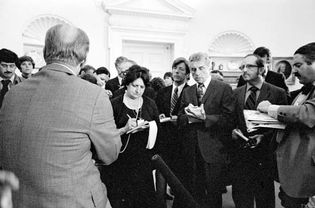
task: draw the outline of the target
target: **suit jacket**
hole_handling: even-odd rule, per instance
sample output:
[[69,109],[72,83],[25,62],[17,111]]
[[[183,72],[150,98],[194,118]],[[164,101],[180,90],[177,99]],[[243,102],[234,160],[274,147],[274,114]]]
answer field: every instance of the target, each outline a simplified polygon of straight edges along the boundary
[[[289,95],[289,90],[285,82],[285,79],[283,75],[279,73],[270,70],[267,73],[266,77],[265,75],[265,82],[272,84],[285,90],[288,95]],[[239,80],[237,86],[238,87],[242,86],[246,84],[246,82],[243,77],[242,74],[239,78]]]
[[313,89],[307,99],[302,105],[296,106],[280,106],[277,113],[278,115],[278,120],[287,123],[283,138],[282,139],[277,150],[277,160],[280,182],[282,188],[289,196],[294,197],[301,198],[313,196],[315,195],[315,125],[315,93]]
[[[272,165],[271,149],[271,140],[275,133],[275,131],[271,129],[261,129],[254,134],[263,134],[264,137],[260,144],[255,148],[251,149],[250,148],[244,149],[236,149],[236,155],[233,159],[233,164],[238,163],[242,164],[246,162],[257,164],[259,163],[262,165],[269,167]],[[286,105],[287,101],[286,92],[282,89],[266,82],[263,82],[256,104],[256,108],[259,103],[264,100],[267,100],[273,104],[282,105]],[[243,133],[246,137],[250,136],[247,131],[247,129],[243,112],[244,108],[246,89],[246,85],[244,85],[235,89],[234,93],[236,105],[235,115],[236,114],[237,126]]]
[[119,82],[118,77],[115,77],[115,78],[108,80],[108,81],[105,86],[105,89],[109,90],[113,93],[121,87],[121,86]]
[[82,207],[105,207],[107,203],[106,188],[101,181],[99,172],[92,160],[91,145],[93,145],[100,160],[108,165],[117,159],[121,145],[120,137],[114,121],[113,112],[109,99],[101,88],[77,77],[65,66],[57,64],[49,64],[30,79],[17,85],[9,91],[0,114],[0,138],[1,144],[0,151],[1,155],[0,162],[4,169],[14,172],[20,180],[20,190],[14,194],[13,203],[16,208],[23,207],[45,208],[56,207],[73,208]]
[[[159,131],[159,138],[157,143],[157,147],[166,163],[170,166],[173,171],[176,169],[180,168],[178,162],[174,161],[178,159],[180,152],[182,143],[178,134],[179,130],[177,125],[171,122],[166,122],[160,124],[161,131]],[[155,101],[159,111],[159,114],[163,114],[167,117],[171,116],[170,115],[171,99],[172,95],[173,85],[160,89],[158,93]],[[185,88],[189,87],[189,85],[185,84],[183,90],[178,98],[177,102],[173,110],[173,115],[178,115],[178,113],[183,93]]]
[[[160,89],[157,95],[156,102],[158,109],[160,114],[164,114],[167,117],[171,116],[170,115],[171,99],[172,95],[173,85]],[[180,105],[184,89],[190,86],[186,84],[185,83],[183,90],[181,94],[178,98],[177,102],[173,110],[173,115],[177,115],[179,110]]]
[[[9,90],[15,85],[16,85],[24,80],[21,76],[20,78],[16,73],[14,76],[13,83],[12,81],[9,85]],[[1,97],[0,100],[0,108],[2,107],[2,103],[4,98],[6,97],[4,96],[5,97]],[[0,82],[0,93],[3,87],[2,82]]]
[[206,115],[205,121],[198,123],[188,124],[188,116],[185,114],[184,109],[190,103],[196,106],[198,105],[197,90],[197,86],[196,84],[185,89],[182,96],[179,114],[178,122],[181,128],[183,134],[184,152],[195,147],[194,146],[198,141],[199,148],[202,156],[205,161],[209,163],[225,163],[227,154],[226,146],[230,144],[231,140],[231,131],[234,125],[232,117],[234,109],[234,104],[231,86],[220,81],[212,79],[202,99]]

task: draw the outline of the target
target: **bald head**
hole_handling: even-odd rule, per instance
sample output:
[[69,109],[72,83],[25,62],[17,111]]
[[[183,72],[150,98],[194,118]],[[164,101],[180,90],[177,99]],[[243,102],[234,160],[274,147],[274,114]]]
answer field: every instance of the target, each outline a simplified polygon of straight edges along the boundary
[[89,40],[87,34],[82,30],[78,28],[65,24],[60,24],[52,27],[47,31],[45,39],[44,54],[44,58],[47,64],[57,61],[66,63],[71,65],[76,66],[85,61],[87,54],[89,50]]

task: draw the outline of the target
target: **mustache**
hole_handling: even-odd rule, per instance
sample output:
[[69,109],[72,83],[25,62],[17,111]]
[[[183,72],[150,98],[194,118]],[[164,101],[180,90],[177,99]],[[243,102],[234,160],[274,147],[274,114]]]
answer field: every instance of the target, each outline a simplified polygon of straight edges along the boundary
[[297,72],[294,72],[294,75],[299,78],[300,77],[302,76]]

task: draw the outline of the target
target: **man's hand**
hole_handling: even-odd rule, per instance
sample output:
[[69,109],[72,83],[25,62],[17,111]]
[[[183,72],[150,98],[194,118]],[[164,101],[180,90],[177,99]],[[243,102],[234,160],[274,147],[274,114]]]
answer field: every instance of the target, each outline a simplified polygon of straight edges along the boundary
[[307,203],[306,208],[315,208],[315,195],[311,197],[310,196],[308,204]]
[[3,208],[12,208],[12,190],[17,190],[19,187],[19,181],[17,177],[11,172],[1,170],[0,173],[0,207]]
[[270,102],[265,100],[265,101],[260,102],[257,107],[257,110],[264,113],[268,113],[268,109],[271,104]]
[[264,136],[265,135],[259,134],[257,135],[251,136],[249,137],[250,141],[249,139],[250,144],[250,148],[254,148],[257,147],[257,146],[262,140]]
[[109,90],[107,90],[105,89],[106,94],[109,96],[110,99],[113,95],[111,91]]

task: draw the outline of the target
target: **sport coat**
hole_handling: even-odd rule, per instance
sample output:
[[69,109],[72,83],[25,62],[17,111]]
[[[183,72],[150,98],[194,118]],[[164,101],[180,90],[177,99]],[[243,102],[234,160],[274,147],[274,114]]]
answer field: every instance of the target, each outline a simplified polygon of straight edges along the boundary
[[121,87],[121,86],[119,82],[118,77],[115,77],[115,78],[108,80],[108,81],[105,86],[105,89],[109,90],[113,93]]
[[196,84],[185,89],[182,96],[179,114],[178,122],[185,138],[184,144],[186,149],[193,148],[194,142],[194,137],[197,137],[197,139],[200,151],[203,158],[207,163],[225,163],[227,154],[226,147],[231,141],[231,131],[234,125],[233,119],[234,104],[232,90],[231,86],[223,82],[212,79],[208,86],[204,95],[202,101],[206,115],[206,120],[200,123],[188,124],[188,116],[185,114],[184,109],[190,103],[196,106],[198,105],[197,90],[197,86]]
[[117,159],[121,145],[120,137],[114,121],[113,112],[109,99],[101,88],[77,77],[65,65],[55,64],[50,64],[27,80],[15,86],[7,93],[3,107],[0,112],[0,139],[1,143],[0,152],[0,163],[4,169],[14,172],[20,180],[20,190],[13,195],[14,207],[51,208],[105,207],[107,203],[107,197],[106,188],[101,181],[99,172],[92,159],[91,146],[95,148],[98,158],[108,165]]
[[313,89],[307,99],[302,105],[294,106],[280,106],[277,113],[278,120],[288,124],[285,130],[284,134],[277,150],[277,159],[280,183],[283,190],[291,197],[302,198],[313,196],[315,195],[315,120],[315,93]]
[[[256,134],[263,134],[264,136],[263,140],[256,148],[252,149],[238,149],[237,157],[241,157],[244,160],[251,162],[265,163],[270,163],[269,159],[271,159],[270,154],[271,148],[270,144],[271,140],[274,135],[275,131],[271,129],[262,129],[258,130]],[[263,82],[259,95],[257,99],[255,109],[261,101],[267,100],[273,104],[279,105],[283,105],[287,104],[287,99],[286,92],[282,89],[266,82]],[[247,129],[245,120],[243,112],[244,108],[245,99],[246,91],[246,85],[242,86],[234,90],[234,94],[236,105],[236,109],[235,111],[237,123],[236,125],[243,133],[247,138],[249,135]],[[238,159],[234,162],[243,162]],[[268,166],[273,164],[265,164]]]

